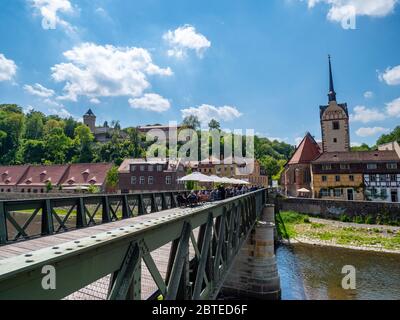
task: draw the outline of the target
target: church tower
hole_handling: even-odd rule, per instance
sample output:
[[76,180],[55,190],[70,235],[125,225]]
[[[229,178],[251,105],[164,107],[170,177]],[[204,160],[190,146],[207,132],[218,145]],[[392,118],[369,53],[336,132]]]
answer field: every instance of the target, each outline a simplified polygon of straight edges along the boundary
[[95,131],[96,125],[96,117],[90,108],[85,115],[83,117],[84,124],[89,127],[92,133],[96,132]]
[[327,106],[320,106],[320,115],[322,135],[323,152],[346,152],[350,151],[349,115],[347,105],[346,103],[340,104],[337,103],[336,94],[334,87],[331,59],[329,55],[329,95],[328,93],[329,101]]

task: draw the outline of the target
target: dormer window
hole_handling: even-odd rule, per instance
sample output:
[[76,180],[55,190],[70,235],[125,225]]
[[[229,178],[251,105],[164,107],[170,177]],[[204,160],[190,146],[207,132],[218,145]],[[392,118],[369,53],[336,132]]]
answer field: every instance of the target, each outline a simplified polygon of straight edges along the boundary
[[8,176],[9,175],[9,171],[5,171],[2,175]]
[[73,184],[75,183],[75,178],[73,177],[68,180],[68,184],[72,185]]
[[32,178],[30,178],[26,180],[26,184],[31,184],[32,182]]
[[332,168],[331,164],[326,164],[322,165],[322,170],[327,171],[327,170],[331,170]]
[[43,173],[42,171],[40,175],[43,176],[47,175],[47,171],[43,171]]
[[89,175],[90,174],[90,170],[88,169],[84,171],[83,170],[82,175],[86,175],[84,174]]
[[52,180],[50,176],[45,182],[47,183],[51,183]]
[[90,179],[89,183],[91,184],[95,184],[97,181],[96,177],[94,177]]

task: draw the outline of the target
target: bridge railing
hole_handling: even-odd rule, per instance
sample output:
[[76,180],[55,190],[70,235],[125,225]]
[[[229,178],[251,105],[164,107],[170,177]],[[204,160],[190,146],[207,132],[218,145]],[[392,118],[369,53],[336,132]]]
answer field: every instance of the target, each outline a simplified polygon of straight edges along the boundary
[[[212,299],[216,298],[236,255],[248,237],[262,211],[266,201],[266,190],[259,190],[251,193],[200,207],[170,213],[149,215],[149,221],[132,225],[93,236],[5,260],[0,260],[0,299],[63,299],[103,279],[109,279],[104,299],[127,299],[140,300],[145,298],[169,300]],[[149,296],[142,294],[142,265],[146,266],[156,286],[155,292]],[[56,283],[50,291],[43,288],[44,275],[42,273],[45,267],[53,267],[56,277]],[[155,262],[153,253],[159,249],[168,247],[169,255],[163,254],[167,260],[166,272]]]
[[22,240],[26,240],[41,236],[45,236],[96,225],[131,218],[136,216],[168,209],[173,208],[177,206],[177,195],[183,192],[173,192],[130,194],[73,196],[62,198],[53,198],[22,200],[16,200],[0,201],[0,246]]

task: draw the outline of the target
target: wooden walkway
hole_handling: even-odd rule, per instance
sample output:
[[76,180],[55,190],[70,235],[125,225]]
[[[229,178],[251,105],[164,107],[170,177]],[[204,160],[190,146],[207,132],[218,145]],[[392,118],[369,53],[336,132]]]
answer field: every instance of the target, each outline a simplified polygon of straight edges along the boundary
[[[133,218],[87,228],[63,233],[31,240],[19,242],[0,247],[0,261],[2,260],[29,253],[42,249],[49,248],[69,242],[92,236],[101,233],[137,223],[145,223],[155,219],[167,216],[178,212],[189,213],[197,208],[176,208],[163,211],[157,213],[149,214]],[[102,300],[107,298],[108,288],[110,276],[107,276],[65,298],[69,300]],[[161,275],[165,278],[168,262],[170,248],[169,244],[151,253],[152,256],[159,270]],[[142,266],[142,299],[146,299],[155,292],[157,288],[143,261]],[[190,256],[194,257],[194,249],[190,245]],[[198,230],[194,230],[195,236],[197,236]],[[212,206],[212,204],[206,204],[204,207]]]

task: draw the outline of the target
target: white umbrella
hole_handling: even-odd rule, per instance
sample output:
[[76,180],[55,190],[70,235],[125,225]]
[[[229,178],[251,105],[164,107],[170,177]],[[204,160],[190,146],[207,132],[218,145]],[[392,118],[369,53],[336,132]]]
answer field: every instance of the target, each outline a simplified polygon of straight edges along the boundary
[[181,181],[188,181],[205,182],[214,182],[214,180],[208,176],[205,175],[198,172],[194,172],[194,173],[188,175],[178,180]]
[[311,191],[305,188],[303,188],[296,191],[299,191],[297,192],[304,193],[310,193]]
[[243,185],[249,185],[250,183],[246,181],[237,179],[231,179],[234,180],[234,184]]

